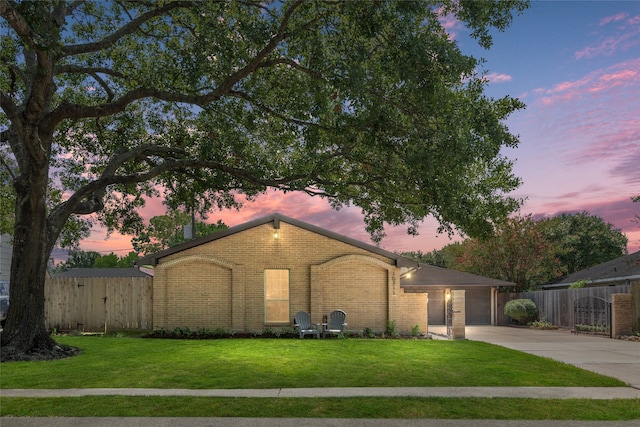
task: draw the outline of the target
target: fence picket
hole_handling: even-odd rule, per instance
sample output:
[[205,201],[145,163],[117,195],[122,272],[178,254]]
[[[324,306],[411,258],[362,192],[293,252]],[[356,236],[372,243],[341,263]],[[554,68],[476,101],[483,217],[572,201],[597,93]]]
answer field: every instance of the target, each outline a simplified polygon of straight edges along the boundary
[[127,329],[147,330],[152,328],[152,277],[103,278],[48,278],[45,285],[45,309],[46,325],[48,329],[89,331],[93,332],[116,331]]
[[630,293],[630,285],[615,285],[617,286],[599,287],[594,287],[574,289],[567,289],[549,290],[525,292],[514,294],[509,294],[508,299],[524,298],[533,300],[538,308],[540,317],[546,316],[550,322],[561,327],[569,328],[573,328],[574,322],[574,302],[579,298],[588,297],[595,298],[599,298],[610,301],[612,294],[621,293]]

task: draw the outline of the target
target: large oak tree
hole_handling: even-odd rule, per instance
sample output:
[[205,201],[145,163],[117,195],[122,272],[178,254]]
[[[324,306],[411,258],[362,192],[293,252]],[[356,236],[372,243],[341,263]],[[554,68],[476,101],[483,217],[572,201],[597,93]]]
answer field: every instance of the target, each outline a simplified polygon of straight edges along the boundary
[[[0,86],[1,175],[12,184],[14,219],[10,306],[2,343],[2,359],[63,356],[66,350],[55,345],[45,330],[43,289],[48,256],[57,241],[70,242],[87,231],[85,217],[126,233],[140,231],[141,221],[135,210],[149,196],[163,196],[170,207],[196,209],[204,213],[212,208],[237,206],[236,195],[252,197],[270,188],[326,197],[336,208],[348,204],[360,206],[373,239],[381,238],[384,224],[407,224],[411,233],[426,215],[434,215],[445,230],[453,226],[473,236],[491,229],[491,224],[516,208],[518,202],[506,194],[519,185],[509,161],[500,155],[501,148],[515,146],[518,139],[505,128],[504,119],[523,104],[513,98],[492,99],[483,94],[486,82],[477,72],[479,60],[463,54],[441,25],[445,14],[463,21],[484,48],[491,45],[490,29],[506,29],[514,14],[527,7],[524,1],[433,0],[429,1],[274,1],[252,0],[224,1],[28,1],[0,0],[1,25]],[[61,234],[70,223],[72,234]]]

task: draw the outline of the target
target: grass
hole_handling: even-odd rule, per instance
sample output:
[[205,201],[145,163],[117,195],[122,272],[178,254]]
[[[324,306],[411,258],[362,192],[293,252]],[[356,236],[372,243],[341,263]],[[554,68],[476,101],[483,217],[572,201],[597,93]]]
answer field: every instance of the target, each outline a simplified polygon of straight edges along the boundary
[[271,399],[261,398],[150,397],[100,396],[60,398],[1,398],[0,415],[5,416],[25,416],[42,417],[57,416],[90,417],[249,417],[271,418],[275,417],[298,418],[388,418],[415,419],[419,418],[446,419],[595,420],[621,421],[640,419],[640,399],[599,401],[596,405],[593,400],[581,399],[566,400],[505,398],[421,398],[403,397],[375,398],[361,397],[334,399],[322,398],[285,398]]
[[[175,388],[206,389],[323,387],[470,386],[625,386],[622,382],[555,361],[480,342],[460,341],[335,339],[329,340],[260,339],[165,340],[118,337],[69,337],[59,337],[60,342],[82,348],[82,354],[71,359],[42,362],[11,362],[0,365],[0,388]],[[122,396],[89,396],[64,398],[22,398],[0,397],[0,416],[70,416],[275,417],[499,419],[580,420],[628,420],[640,418],[640,399],[602,401],[598,404],[586,399],[563,400],[504,398],[295,398],[126,397]]]
[[555,361],[481,342],[465,341],[335,339],[331,340],[263,339],[175,340],[93,337],[60,337],[60,342],[82,348],[82,354],[69,359],[44,362],[12,362],[1,365],[0,388],[160,388],[217,389],[321,387],[413,387],[477,386],[625,386],[623,382]]

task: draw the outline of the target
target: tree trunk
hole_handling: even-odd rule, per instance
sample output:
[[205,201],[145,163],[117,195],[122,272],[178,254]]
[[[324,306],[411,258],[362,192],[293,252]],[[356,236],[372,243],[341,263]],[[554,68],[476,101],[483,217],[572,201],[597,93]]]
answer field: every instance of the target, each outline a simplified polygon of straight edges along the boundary
[[50,233],[48,228],[46,203],[47,167],[33,168],[28,179],[19,176],[16,181],[17,199],[10,281],[10,302],[5,327],[1,334],[0,361],[19,360],[42,360],[68,357],[77,353],[77,349],[59,345],[50,336],[45,325],[45,306],[44,289],[48,260],[58,233]]

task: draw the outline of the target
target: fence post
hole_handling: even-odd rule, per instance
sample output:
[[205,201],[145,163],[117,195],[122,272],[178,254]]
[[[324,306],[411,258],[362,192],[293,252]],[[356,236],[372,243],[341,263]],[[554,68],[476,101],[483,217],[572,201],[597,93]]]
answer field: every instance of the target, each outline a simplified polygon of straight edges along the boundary
[[611,337],[616,338],[622,335],[631,335],[632,333],[633,322],[632,317],[632,294],[611,294],[611,315],[612,319],[611,330]]
[[465,339],[466,326],[465,309],[465,290],[451,290],[452,308],[452,334],[451,338],[455,340],[461,339]]
[[635,332],[640,332],[640,281],[635,282],[637,283],[632,283],[630,287],[630,292],[632,296],[632,308],[633,316],[632,314],[633,324],[633,328]]

